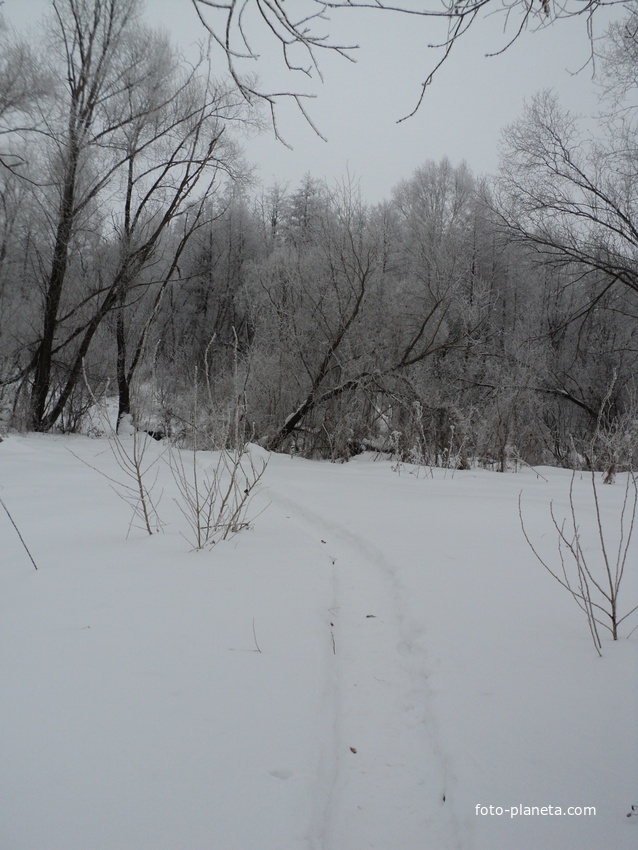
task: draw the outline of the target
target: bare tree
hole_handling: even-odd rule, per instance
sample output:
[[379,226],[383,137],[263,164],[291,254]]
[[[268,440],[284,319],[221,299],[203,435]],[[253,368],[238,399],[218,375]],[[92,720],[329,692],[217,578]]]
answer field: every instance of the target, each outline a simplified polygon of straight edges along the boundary
[[45,70],[40,66],[33,50],[26,41],[15,36],[5,25],[0,14],[0,134],[3,138],[3,148],[0,152],[0,166],[25,179],[30,179],[24,167],[28,161],[25,155],[25,140],[34,133],[39,123],[37,117],[38,107],[43,100],[52,94],[52,82]]
[[[120,125],[120,117],[113,117],[109,108],[112,100],[120,94],[121,53],[126,32],[140,7],[137,0],[125,0],[119,3],[114,0],[54,0],[53,7],[56,21],[55,42],[64,64],[67,84],[65,111],[66,126],[60,135],[59,128],[52,126],[50,132],[59,164],[59,206],[54,227],[55,235],[44,299],[42,333],[32,361],[34,376],[31,394],[31,424],[36,429],[48,428],[47,407],[51,385],[52,360],[61,303],[66,280],[71,242],[82,216],[108,184],[122,164],[122,157],[111,157],[95,175],[86,174],[87,154],[94,148],[108,149],[109,138]],[[138,63],[140,57],[134,57],[132,67]]]
[[[554,436],[556,452],[572,464],[592,453],[586,450],[595,430],[614,435],[620,427],[629,440],[629,431],[622,425],[634,403],[636,358],[635,334],[638,311],[638,173],[635,96],[638,84],[637,13],[634,6],[624,21],[612,25],[601,49],[601,109],[595,129],[587,131],[578,117],[562,107],[554,93],[542,92],[528,104],[521,118],[505,130],[500,174],[496,183],[496,220],[506,240],[524,250],[542,276],[539,282],[545,296],[536,333],[537,342],[544,339],[547,344],[535,384],[539,392],[555,399],[548,423]],[[596,469],[602,462],[590,457],[589,465]],[[572,413],[564,416],[565,405],[572,406]]]
[[620,285],[638,293],[638,267],[636,263],[638,248],[638,158],[634,145],[628,137],[609,137],[603,142],[593,141],[580,129],[577,119],[561,107],[555,95],[545,92],[534,98],[521,119],[507,129],[499,183],[499,198],[501,219],[510,238],[533,247],[545,263],[560,266],[577,264],[583,273],[596,276],[604,283],[591,302],[581,306],[583,310],[589,309],[611,288]]
[[279,398],[265,441],[269,448],[280,448],[313,412],[331,400],[362,385],[370,374],[371,362],[364,356],[369,346],[362,343],[361,330],[365,307],[378,278],[378,265],[374,241],[366,230],[366,213],[362,205],[349,189],[340,196],[323,192],[322,208],[311,231],[295,219],[289,243],[277,247],[268,259],[255,267],[250,296],[255,316],[256,334],[254,356],[261,359],[272,372],[267,381],[278,380],[282,385],[274,393]]
[[[130,384],[141,360],[151,327],[168,286],[173,281],[185,248],[195,233],[208,226],[217,215],[208,199],[220,174],[233,178],[240,167],[238,148],[224,134],[224,121],[239,120],[241,112],[232,96],[209,78],[201,76],[201,63],[186,71],[180,71],[178,58],[163,38],[155,36],[155,58],[166,66],[166,57],[173,57],[164,70],[149,77],[147,91],[137,85],[128,99],[139,101],[137,122],[125,122],[122,143],[127,155],[125,165],[126,173],[122,207],[115,219],[115,230],[122,266],[127,262],[132,264],[117,286],[116,309],[117,375],[119,399],[118,421],[131,410]],[[126,326],[129,307],[141,300],[145,301],[145,314],[132,348],[132,357],[127,357],[128,336]],[[161,238],[171,230],[160,257],[157,251]],[[148,53],[153,34],[141,33]],[[151,260],[151,268],[143,272]]]
[[630,6],[628,15],[620,21],[611,24],[608,30],[602,47],[603,73],[601,83],[604,99],[610,105],[612,114],[616,108],[622,117],[628,116],[635,121],[637,107],[635,101],[628,100],[628,96],[638,88],[638,13]]
[[268,414],[260,416],[258,431],[267,447],[278,450],[292,440],[307,451],[325,451],[327,442],[340,457],[347,451],[347,443],[365,437],[378,407],[375,399],[386,396],[415,369],[437,355],[454,348],[471,333],[466,323],[458,321],[459,280],[453,275],[430,276],[418,261],[412,270],[398,266],[391,273],[384,243],[384,216],[373,215],[363,205],[350,185],[338,194],[323,190],[323,208],[315,207],[311,224],[275,249],[267,259],[255,266],[249,293],[255,316],[255,341],[251,353],[250,403],[261,397]]
[[[119,379],[123,413],[130,405],[126,395],[145,337],[144,331],[130,363],[126,365],[124,314],[132,290],[154,280],[141,274],[155,256],[162,237],[179,217],[180,225],[172,258],[166,262],[159,289],[167,285],[185,244],[202,221],[203,197],[210,190],[220,168],[228,168],[236,157],[233,145],[225,143],[223,120],[238,115],[227,92],[215,85],[203,61],[185,71],[165,39],[138,25],[139,0],[55,0],[56,42],[63,54],[67,81],[63,129],[51,122],[50,170],[58,176],[59,208],[53,219],[55,232],[45,290],[42,332],[32,360],[31,425],[38,430],[47,430],[57,421],[75,389],[89,348],[106,315],[118,310]],[[96,266],[89,289],[70,298],[69,276],[72,247],[88,233],[95,233],[105,246],[111,245],[109,263],[101,265],[95,248],[89,253]],[[63,364],[54,380],[55,359]]]
[[579,266],[581,273],[600,279],[602,285],[591,303],[582,305],[587,310],[611,288],[620,285],[638,294],[638,153],[635,142],[637,120],[635,98],[638,87],[638,10],[633,6],[625,20],[610,27],[602,49],[601,113],[594,134],[586,131],[578,118],[562,107],[554,94],[546,91],[536,96],[526,108],[522,117],[505,130],[498,191],[501,217],[509,237],[534,248],[546,264]]

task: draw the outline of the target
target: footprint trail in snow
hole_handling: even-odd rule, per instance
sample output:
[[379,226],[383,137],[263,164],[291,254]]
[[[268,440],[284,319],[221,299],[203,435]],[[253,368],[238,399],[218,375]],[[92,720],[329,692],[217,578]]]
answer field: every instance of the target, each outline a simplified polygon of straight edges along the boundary
[[268,492],[274,507],[282,509],[323,548],[332,565],[333,605],[326,613],[326,651],[333,655],[330,705],[334,713],[330,740],[325,742],[315,809],[315,822],[308,837],[312,850],[352,850],[430,847],[448,850],[462,847],[461,839],[450,842],[450,835],[456,836],[453,799],[453,773],[441,748],[427,680],[428,672],[426,624],[406,621],[405,591],[400,582],[395,566],[378,545],[352,532],[328,513],[338,513],[338,503],[327,504],[321,515],[303,507],[303,493],[295,494],[293,483],[286,493]]

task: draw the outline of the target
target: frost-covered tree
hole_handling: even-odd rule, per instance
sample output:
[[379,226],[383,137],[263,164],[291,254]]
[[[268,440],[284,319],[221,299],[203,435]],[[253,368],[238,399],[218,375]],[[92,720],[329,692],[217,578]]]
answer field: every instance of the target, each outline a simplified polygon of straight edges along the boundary
[[577,435],[582,448],[597,432],[614,430],[630,408],[635,408],[636,347],[638,304],[638,162],[635,99],[637,74],[635,40],[638,15],[633,8],[625,21],[612,27],[602,50],[601,112],[595,133],[588,132],[551,92],[540,93],[526,108],[522,117],[505,130],[502,161],[495,206],[504,235],[527,252],[536,266],[562,285],[546,303],[555,306],[546,315],[545,333],[551,354],[543,386],[546,393],[576,407],[588,422]]
[[[221,174],[233,177],[239,154],[227,131],[233,121],[243,120],[243,104],[212,78],[206,58],[187,66],[164,37],[141,24],[139,0],[54,0],[38,63],[55,89],[47,99],[32,97],[28,107],[37,117],[37,133],[29,136],[31,203],[33,240],[26,255],[31,282],[29,339],[16,339],[20,353],[9,381],[20,383],[28,396],[28,419],[32,428],[45,431],[57,423],[73,400],[107,318],[114,317],[118,385],[121,414],[130,410],[130,383],[135,372],[163,291],[171,280],[188,239],[205,222],[205,198]],[[108,335],[102,335],[101,373],[108,377]],[[128,326],[128,311],[137,308],[137,332]]]

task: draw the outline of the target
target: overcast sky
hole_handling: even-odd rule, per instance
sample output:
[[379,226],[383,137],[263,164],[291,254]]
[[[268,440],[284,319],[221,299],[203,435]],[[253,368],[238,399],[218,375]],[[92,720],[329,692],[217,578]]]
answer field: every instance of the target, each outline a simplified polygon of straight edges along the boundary
[[[498,164],[497,146],[502,128],[520,114],[524,100],[543,88],[554,88],[571,111],[592,115],[596,108],[596,95],[590,67],[576,73],[588,60],[590,48],[584,19],[559,21],[542,31],[526,33],[503,55],[485,59],[485,54],[499,50],[509,40],[503,33],[503,17],[495,15],[481,22],[456,47],[428,91],[417,115],[401,124],[395,122],[415,106],[421,83],[437,59],[427,45],[441,36],[429,20],[395,14],[347,10],[333,13],[331,23],[322,23],[319,29],[330,33],[335,41],[360,44],[355,65],[333,55],[323,57],[324,84],[315,86],[298,80],[293,84],[318,95],[307,107],[328,142],[320,141],[292,106],[282,106],[279,115],[280,131],[294,149],[289,150],[267,134],[244,142],[248,160],[259,165],[257,173],[266,187],[276,181],[293,187],[307,172],[333,183],[349,175],[359,182],[364,199],[374,202],[384,199],[398,181],[409,176],[424,160],[448,157],[455,165],[464,159],[476,174],[495,172]],[[147,19],[167,29],[183,51],[206,35],[189,0],[146,0]],[[35,25],[51,0],[5,0],[3,10],[6,21],[21,27]],[[283,82],[274,63],[272,42],[261,41],[258,29],[253,33],[264,60],[254,69],[267,82]],[[595,23],[595,35],[602,35],[610,15],[620,15],[617,9]],[[219,56],[219,74],[226,69]]]

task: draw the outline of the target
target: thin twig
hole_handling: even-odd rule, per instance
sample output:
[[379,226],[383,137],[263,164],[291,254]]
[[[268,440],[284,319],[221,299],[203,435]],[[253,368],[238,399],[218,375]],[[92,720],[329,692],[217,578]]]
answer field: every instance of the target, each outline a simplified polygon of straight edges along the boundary
[[255,619],[253,616],[252,623],[252,627],[254,640],[256,648],[256,651],[261,654],[262,652],[257,640],[256,634],[255,623]]
[[20,540],[36,571],[38,570],[38,568],[33,557],[30,552],[24,539],[17,525],[3,500],[0,497],[0,503],[4,509],[18,535]]

